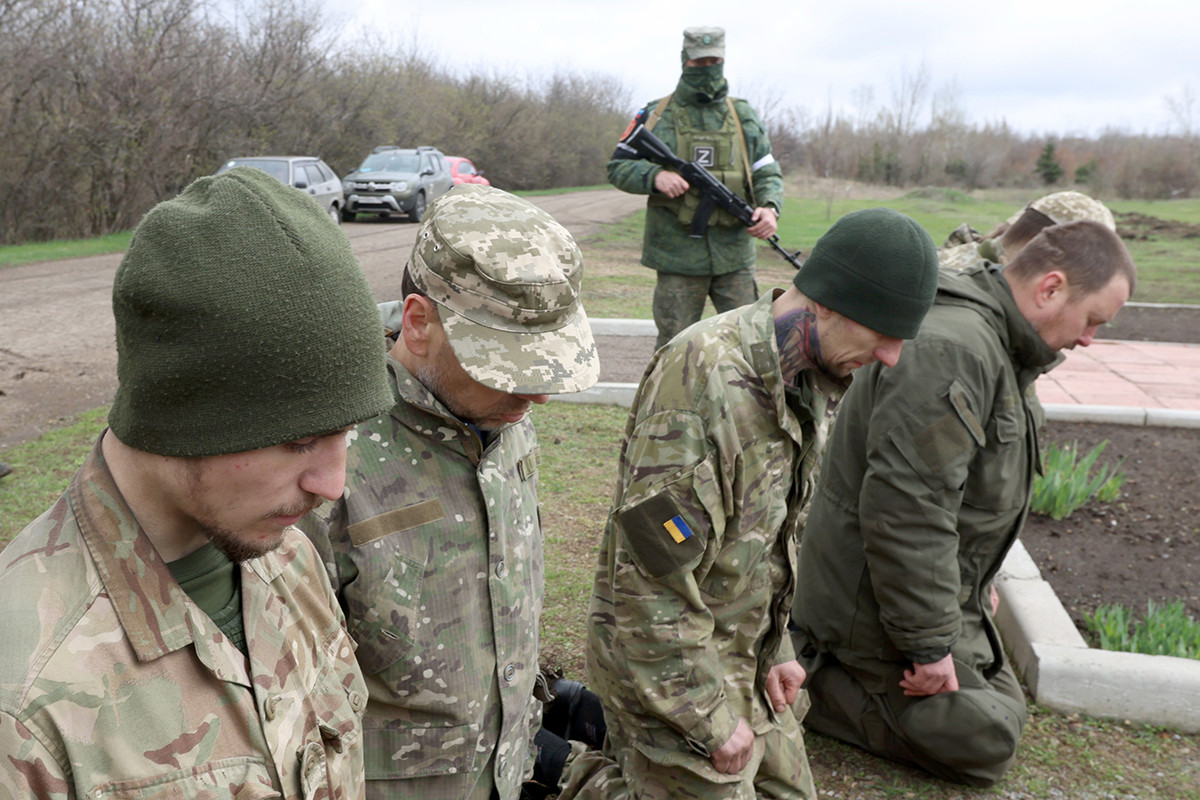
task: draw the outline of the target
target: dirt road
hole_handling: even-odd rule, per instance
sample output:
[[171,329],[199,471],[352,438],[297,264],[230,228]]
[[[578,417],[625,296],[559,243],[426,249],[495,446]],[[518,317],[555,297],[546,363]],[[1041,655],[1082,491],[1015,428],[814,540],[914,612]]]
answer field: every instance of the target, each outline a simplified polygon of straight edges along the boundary
[[[121,253],[0,269],[0,451],[31,438],[65,418],[110,402],[116,386],[116,357],[111,300],[112,283]],[[394,218],[342,224],[378,301],[394,299],[399,294],[401,271],[411,249],[418,226]],[[644,199],[612,189],[530,198],[561,221],[578,239],[591,236],[605,223],[616,221],[642,207]]]

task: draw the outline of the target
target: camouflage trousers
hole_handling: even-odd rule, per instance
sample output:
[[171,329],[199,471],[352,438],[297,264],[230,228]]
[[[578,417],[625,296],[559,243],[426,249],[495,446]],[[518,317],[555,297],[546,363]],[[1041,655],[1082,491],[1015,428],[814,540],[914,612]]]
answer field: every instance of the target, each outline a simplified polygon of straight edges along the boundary
[[748,268],[716,276],[708,275],[694,276],[658,272],[653,302],[653,313],[658,332],[656,348],[661,348],[677,334],[699,320],[703,313],[706,299],[710,297],[717,312],[721,313],[752,303],[759,298],[753,265]]
[[563,774],[559,800],[675,800],[679,798],[702,798],[706,800],[754,800],[758,798],[777,798],[781,800],[814,800],[816,795],[803,741],[802,730],[793,713],[785,713],[779,724],[756,736],[752,759],[740,773],[731,775],[716,771],[709,758],[690,750],[678,734],[654,737],[652,743],[647,742],[647,731],[642,727],[634,740],[625,731],[641,727],[606,711],[608,733],[603,751],[575,751]]
[[1026,717],[1025,698],[1018,682],[1007,662],[989,682],[978,672],[955,661],[960,690],[921,698],[905,697],[899,686],[903,668],[888,678],[888,693],[870,694],[849,668],[828,655],[806,684],[813,705],[805,720],[806,727],[889,759],[915,765],[943,779],[979,787],[991,786],[1013,764],[1017,745]]

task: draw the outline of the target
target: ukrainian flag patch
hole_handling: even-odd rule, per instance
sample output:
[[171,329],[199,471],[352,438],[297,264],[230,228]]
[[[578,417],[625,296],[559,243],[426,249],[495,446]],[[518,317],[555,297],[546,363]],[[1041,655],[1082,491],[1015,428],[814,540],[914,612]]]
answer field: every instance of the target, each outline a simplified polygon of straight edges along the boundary
[[682,543],[693,535],[693,532],[684,520],[681,515],[677,515],[663,523],[663,525],[676,543]]

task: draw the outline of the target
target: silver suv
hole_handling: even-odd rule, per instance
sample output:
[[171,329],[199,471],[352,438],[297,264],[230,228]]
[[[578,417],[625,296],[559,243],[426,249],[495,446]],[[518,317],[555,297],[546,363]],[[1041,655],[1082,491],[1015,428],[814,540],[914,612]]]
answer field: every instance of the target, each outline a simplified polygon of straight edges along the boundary
[[429,203],[454,186],[449,165],[445,157],[438,149],[428,146],[406,149],[389,146],[381,146],[365,159],[359,167],[343,179],[345,202],[342,212],[342,221],[354,221],[356,213],[373,213],[385,218],[394,213],[406,213],[413,222],[420,222]]
[[315,157],[283,156],[262,156],[230,159],[217,170],[217,175],[237,166],[248,166],[257,168],[270,174],[281,182],[294,187],[310,195],[322,206],[335,222],[340,220],[344,202],[341,183],[332,169],[321,160]]

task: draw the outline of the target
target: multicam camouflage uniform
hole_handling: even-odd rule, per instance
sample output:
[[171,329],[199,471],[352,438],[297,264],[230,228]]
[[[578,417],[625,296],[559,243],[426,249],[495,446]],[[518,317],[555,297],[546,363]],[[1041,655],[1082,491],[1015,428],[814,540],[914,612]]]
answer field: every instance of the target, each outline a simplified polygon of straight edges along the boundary
[[532,695],[537,674],[538,628],[544,579],[542,541],[536,497],[538,455],[534,428],[528,417],[490,437],[486,445],[393,358],[387,359],[397,403],[388,415],[361,423],[351,435],[345,495],[317,512],[324,522],[305,521],[344,604],[371,695],[364,722],[368,797],[420,797],[426,800],[499,797],[515,799],[532,766],[531,740],[540,720],[541,704]]
[[363,797],[361,721],[367,691],[324,573],[309,542],[295,531],[286,532],[281,548],[241,565],[242,598],[248,660],[185,594],[127,508],[97,446],[57,503],[22,532],[4,551],[0,590],[4,602],[3,645],[0,658],[0,798],[218,798],[222,797],[357,798]]
[[[780,371],[770,295],[753,305],[701,322],[656,355],[637,394],[621,451],[618,485],[602,544],[589,620],[588,685],[603,699],[610,737],[604,752],[620,765],[621,779],[609,768],[583,783],[578,772],[594,767],[577,758],[562,796],[692,796],[754,798],[757,792],[780,797],[813,797],[812,784],[798,722],[791,709],[777,715],[764,694],[769,668],[795,658],[786,627],[794,583],[796,551],[828,423],[826,410],[843,388],[812,371],[804,372],[798,388],[785,388]],[[737,776],[716,772],[708,755],[728,740],[743,717],[757,735],[754,760]]]

